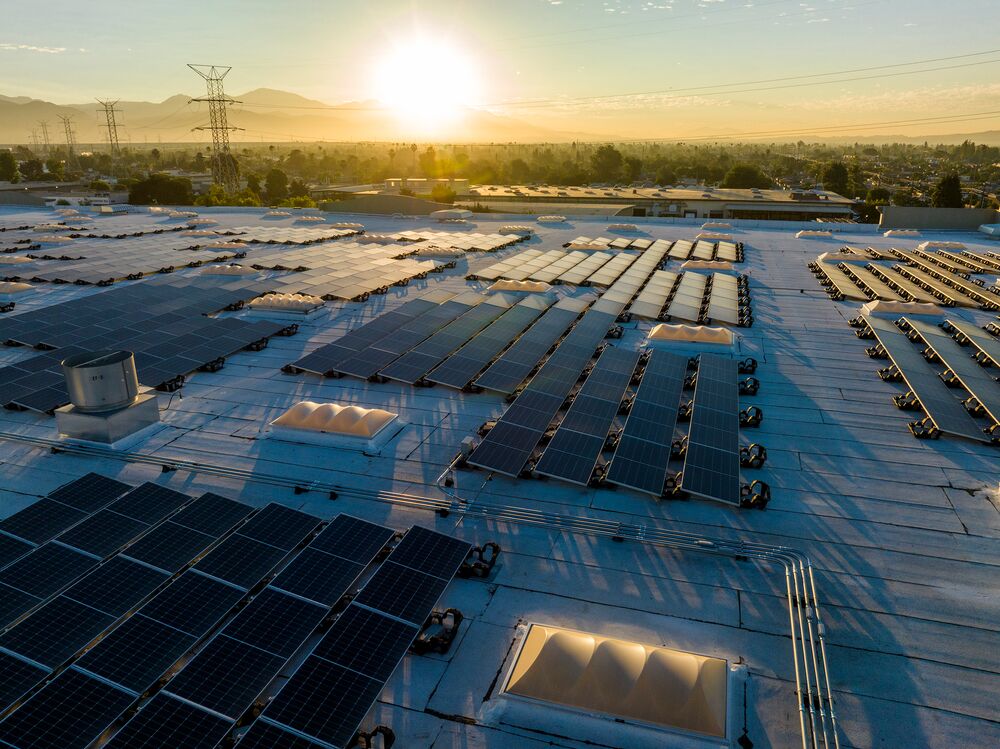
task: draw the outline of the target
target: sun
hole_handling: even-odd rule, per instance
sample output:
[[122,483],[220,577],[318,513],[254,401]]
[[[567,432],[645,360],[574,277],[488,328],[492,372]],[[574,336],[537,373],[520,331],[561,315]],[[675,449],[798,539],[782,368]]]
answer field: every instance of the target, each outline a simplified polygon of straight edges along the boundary
[[474,63],[470,56],[444,40],[421,37],[413,37],[390,46],[376,58],[373,82],[374,94],[380,103],[393,111],[408,128],[431,134],[460,119],[464,109],[477,101],[480,94],[478,78]]

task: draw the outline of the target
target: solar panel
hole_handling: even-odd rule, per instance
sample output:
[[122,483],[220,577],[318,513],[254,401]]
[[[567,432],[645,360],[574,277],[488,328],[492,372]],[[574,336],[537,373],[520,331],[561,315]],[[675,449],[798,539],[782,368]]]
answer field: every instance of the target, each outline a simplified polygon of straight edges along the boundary
[[479,387],[504,393],[512,393],[529,375],[531,371],[539,361],[567,330],[582,312],[580,301],[564,299],[549,310],[510,346],[474,383]]
[[130,560],[124,557],[115,557],[99,567],[66,590],[63,595],[71,599],[117,617],[125,614],[167,580],[168,575],[160,570]]
[[510,300],[502,295],[494,295],[482,303],[472,308],[416,346],[381,371],[380,376],[410,384],[417,383],[432,369],[510,308]]
[[195,636],[139,614],[130,617],[106,636],[76,662],[76,666],[117,684],[140,695],[198,641]]
[[984,330],[971,323],[955,318],[948,318],[944,324],[945,329],[952,333],[960,343],[971,344],[978,353],[978,357],[982,362],[991,363],[993,367],[1000,367],[1000,340],[992,336]]
[[106,557],[139,535],[149,527],[149,525],[107,509],[99,511],[58,536],[60,542],[100,557]]
[[115,617],[61,596],[42,606],[16,625],[0,635],[0,647],[53,669],[65,661],[113,623]]
[[96,473],[88,473],[82,477],[66,484],[49,494],[50,498],[76,508],[85,512],[93,512],[132,489],[129,485]]
[[681,489],[693,495],[737,505],[740,503],[740,486],[738,365],[737,361],[703,353],[699,360],[693,408],[682,475]]
[[265,711],[266,718],[306,734],[335,747],[346,747],[353,737],[359,724],[384,686],[383,682],[349,670],[323,659],[310,656],[288,681]]
[[14,562],[0,573],[0,582],[12,586],[32,595],[44,598],[56,592],[97,565],[98,559],[54,542],[50,542],[39,547],[30,554]]
[[48,675],[47,671],[12,655],[0,651],[0,673],[4,674],[0,682],[0,712],[4,711]]
[[315,516],[274,503],[271,503],[258,512],[238,530],[239,534],[271,545],[287,551],[299,544],[305,536],[315,529],[321,521]]
[[141,614],[198,637],[202,636],[232,608],[245,595],[245,591],[189,570],[183,574],[141,609]]
[[418,627],[358,606],[348,606],[314,650],[313,655],[383,682],[387,681],[419,632]]
[[171,518],[172,522],[203,533],[219,536],[250,514],[252,508],[242,503],[209,492],[204,494]]
[[264,590],[225,627],[223,633],[229,637],[260,649],[286,658],[290,657],[327,614],[328,608],[307,602],[282,593],[269,587]]
[[0,627],[5,627],[33,607],[40,603],[42,599],[19,590],[5,584],[0,584]]
[[247,589],[252,587],[272,570],[286,555],[287,551],[246,537],[239,534],[234,534],[219,545],[195,565],[196,570]]
[[259,720],[252,724],[249,731],[240,739],[238,746],[242,749],[322,749],[322,746],[265,721]]
[[153,529],[122,552],[133,558],[172,573],[177,571],[215,541],[215,537],[168,521]]
[[166,686],[169,693],[228,717],[234,720],[248,708],[285,663],[285,658],[220,634],[211,640]]
[[943,432],[986,443],[990,439],[985,435],[952,391],[938,376],[931,364],[924,359],[920,352],[892,322],[873,316],[862,316],[900,373],[904,381],[936,428]]
[[546,448],[535,468],[538,473],[576,483],[586,485],[589,481],[618,411],[625,391],[629,385],[639,357],[637,352],[608,346],[602,354]]
[[162,520],[182,506],[191,500],[189,496],[180,492],[148,482],[135,488],[109,505],[107,509],[148,524],[154,524]]
[[616,318],[616,314],[590,309],[572,330],[523,391],[470,456],[468,463],[496,472],[517,476],[527,462],[545,431]]
[[162,693],[157,695],[140,709],[138,713],[104,746],[116,749],[148,749],[152,747],[169,747],[173,749],[210,749],[223,739],[232,726],[233,722]]
[[306,548],[279,573],[271,584],[275,587],[329,607],[338,601],[350,588],[364,570],[366,566],[311,548]]
[[355,598],[356,603],[385,613],[411,623],[418,627],[423,625],[427,616],[449,581],[396,564],[390,560],[386,560]]
[[392,562],[447,580],[451,579],[465,559],[470,548],[467,542],[415,525],[407,532],[391,554]]
[[513,306],[480,333],[432,370],[427,377],[428,381],[451,386],[460,389],[464,388],[509,344],[532,323],[539,318],[552,302],[550,298],[539,296],[531,296]]
[[674,430],[687,367],[687,358],[672,352],[652,351],[605,479],[611,483],[649,493],[657,497],[662,496],[672,446]]
[[392,529],[344,514],[340,514],[332,520],[328,526],[311,542],[309,548],[330,553],[366,566],[389,541],[395,533]]
[[63,749],[84,749],[116,719],[134,700],[133,696],[104,682],[70,668],[61,674],[48,686],[36,694],[0,723],[0,741],[14,747],[49,747]]
[[35,544],[44,543],[87,517],[87,513],[68,506],[50,499],[43,498],[8,517],[0,522],[0,529],[12,535]]

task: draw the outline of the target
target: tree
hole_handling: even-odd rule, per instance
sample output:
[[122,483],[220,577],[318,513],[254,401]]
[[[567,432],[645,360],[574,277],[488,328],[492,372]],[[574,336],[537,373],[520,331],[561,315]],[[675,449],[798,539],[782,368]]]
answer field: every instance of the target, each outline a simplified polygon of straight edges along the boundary
[[191,205],[193,198],[192,183],[188,178],[175,177],[162,173],[153,173],[144,179],[137,182],[132,186],[129,192],[129,203],[142,205],[155,204],[178,205]]
[[662,166],[657,172],[655,178],[656,184],[662,186],[673,185],[677,180],[676,174],[670,166]]
[[624,159],[624,169],[626,178],[630,183],[638,180],[642,173],[642,167],[643,165],[641,159],[634,157],[628,157]]
[[456,197],[456,192],[444,185],[435,185],[431,191],[431,199],[436,202],[443,203],[453,203]]
[[247,175],[246,182],[247,180],[247,189],[259,198],[261,195],[262,189],[259,175],[252,173]]
[[288,188],[288,193],[289,197],[309,197],[309,188],[301,179],[293,179]]
[[419,156],[419,166],[425,177],[434,177],[438,175],[437,155],[433,146],[428,146],[425,152]]
[[0,181],[16,182],[19,176],[17,161],[12,151],[0,151]]
[[932,191],[932,204],[934,207],[957,208],[963,207],[963,203],[960,179],[957,174],[951,174],[941,178]]
[[531,170],[528,164],[522,158],[515,158],[509,163],[508,172],[511,183],[519,184],[529,181]]
[[90,182],[88,186],[90,190],[94,191],[103,192],[108,192],[111,190],[111,186],[108,182],[99,179],[95,179]]
[[904,206],[913,207],[920,206],[923,204],[911,188],[903,188],[892,194],[892,204],[898,206]]
[[848,170],[842,162],[831,162],[824,169],[822,175],[823,188],[827,191],[843,195],[848,194],[848,183],[849,177]]
[[869,189],[866,196],[866,203],[874,205],[885,205],[889,204],[892,196],[889,190],[883,187],[874,187]]
[[598,181],[607,182],[613,182],[617,180],[621,172],[623,161],[623,156],[617,149],[610,145],[605,145],[598,148],[591,158],[591,167]]
[[773,187],[773,181],[757,167],[750,164],[735,164],[726,174],[721,184],[725,188],[743,189],[758,188],[764,189]]
[[286,198],[288,194],[288,179],[286,174],[280,170],[275,168],[268,171],[265,177],[265,191],[267,200],[272,203],[278,202]]
[[45,179],[45,175],[44,166],[41,160],[33,158],[22,162],[20,168],[20,172],[26,181],[40,181]]

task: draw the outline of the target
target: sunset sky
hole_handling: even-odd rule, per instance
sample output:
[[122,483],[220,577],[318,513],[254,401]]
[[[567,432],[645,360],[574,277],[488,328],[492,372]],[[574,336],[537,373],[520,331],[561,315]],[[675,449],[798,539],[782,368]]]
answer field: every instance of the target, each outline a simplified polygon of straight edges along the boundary
[[97,96],[156,102],[177,93],[199,94],[203,87],[185,63],[219,63],[234,67],[225,84],[233,95],[263,86],[293,92],[331,104],[379,101],[403,112],[470,105],[548,127],[618,137],[680,137],[850,126],[858,132],[942,133],[996,129],[1000,124],[1000,43],[996,39],[1000,8],[996,0],[957,0],[947,3],[948,22],[943,22],[940,0],[505,0],[501,2],[376,1],[326,0],[322,2],[106,0],[94,3],[5,0],[5,27],[0,33],[0,93],[74,104]]

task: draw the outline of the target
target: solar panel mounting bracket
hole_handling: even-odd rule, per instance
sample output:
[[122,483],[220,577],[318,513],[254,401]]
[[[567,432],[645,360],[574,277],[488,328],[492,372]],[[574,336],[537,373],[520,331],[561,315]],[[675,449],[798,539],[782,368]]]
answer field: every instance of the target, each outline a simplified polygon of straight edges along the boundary
[[354,749],[374,749],[378,746],[375,742],[377,736],[382,736],[381,749],[391,749],[395,742],[395,733],[387,726],[379,725],[371,731],[359,731],[352,741],[350,746]]
[[763,412],[758,406],[749,406],[739,412],[739,423],[741,427],[758,427],[763,419]]
[[488,578],[492,572],[502,550],[499,544],[491,541],[479,546],[473,546],[455,575],[461,578],[469,578],[476,577],[482,579]]
[[464,617],[460,610],[454,608],[450,608],[444,611],[432,611],[418,634],[411,647],[412,652],[418,655],[429,653],[446,654],[449,650],[457,634]]
[[770,486],[761,480],[754,480],[753,482],[741,486],[741,492],[740,507],[757,509],[761,510],[765,509],[771,497]]
[[740,463],[742,467],[759,468],[765,464],[767,456],[767,451],[765,447],[758,443],[753,443],[748,446],[740,447]]

